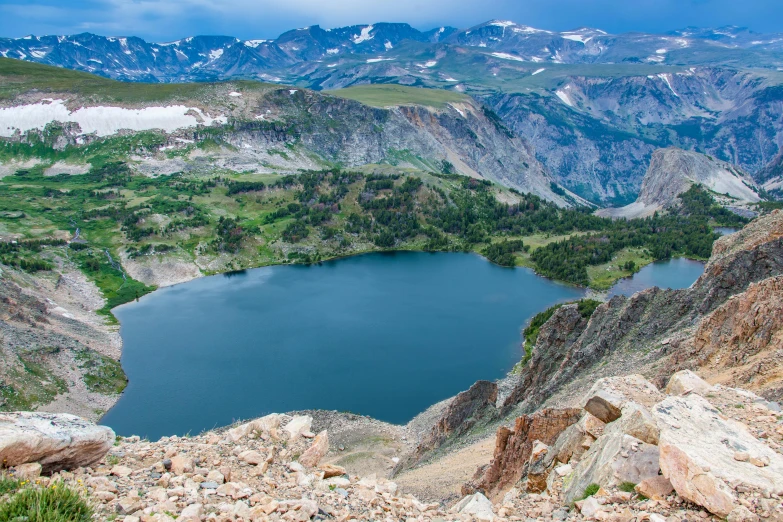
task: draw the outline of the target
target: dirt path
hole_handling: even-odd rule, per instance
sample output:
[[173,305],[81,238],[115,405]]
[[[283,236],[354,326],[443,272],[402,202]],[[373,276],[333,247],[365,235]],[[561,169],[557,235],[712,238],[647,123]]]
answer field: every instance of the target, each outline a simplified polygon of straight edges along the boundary
[[404,492],[410,493],[423,500],[436,501],[458,499],[462,497],[460,486],[472,478],[478,467],[489,463],[493,455],[495,444],[495,434],[457,451],[452,452],[430,464],[407,471],[395,477],[394,480]]

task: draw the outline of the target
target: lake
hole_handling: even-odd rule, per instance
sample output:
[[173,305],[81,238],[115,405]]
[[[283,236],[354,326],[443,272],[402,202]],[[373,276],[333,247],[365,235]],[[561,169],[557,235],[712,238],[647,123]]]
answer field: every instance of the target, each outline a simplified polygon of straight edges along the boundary
[[402,252],[361,255],[310,266],[280,266],[254,269],[229,276],[213,276],[162,289],[115,309],[124,343],[122,364],[130,382],[119,402],[101,420],[121,435],[143,435],[155,440],[164,435],[192,433],[271,413],[303,409],[330,409],[365,414],[393,423],[404,423],[434,403],[467,389],[477,380],[501,378],[522,356],[520,331],[530,317],[556,303],[581,298],[585,292],[538,276],[528,269],[499,267],[475,254]]
[[620,280],[611,288],[608,294],[610,298],[616,295],[624,295],[629,296],[639,291],[656,286],[663,288],[679,289],[688,287],[700,277],[704,270],[705,263],[684,258],[675,258],[664,261],[659,261],[648,264],[631,277]]

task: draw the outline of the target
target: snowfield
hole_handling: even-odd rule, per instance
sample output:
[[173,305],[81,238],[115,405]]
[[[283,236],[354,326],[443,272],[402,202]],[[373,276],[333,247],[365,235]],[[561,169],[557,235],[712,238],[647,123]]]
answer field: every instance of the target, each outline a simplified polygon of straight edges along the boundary
[[141,109],[128,109],[120,107],[84,107],[71,112],[64,104],[63,100],[55,100],[49,103],[32,104],[0,109],[0,137],[12,137],[18,130],[22,133],[32,130],[42,130],[51,122],[76,123],[80,126],[82,134],[95,134],[101,137],[117,134],[121,130],[143,131],[148,130],[162,130],[169,133],[179,129],[196,127],[200,125],[226,124],[228,119],[224,116],[211,117],[203,113],[200,109],[179,105],[160,107],[149,107]]

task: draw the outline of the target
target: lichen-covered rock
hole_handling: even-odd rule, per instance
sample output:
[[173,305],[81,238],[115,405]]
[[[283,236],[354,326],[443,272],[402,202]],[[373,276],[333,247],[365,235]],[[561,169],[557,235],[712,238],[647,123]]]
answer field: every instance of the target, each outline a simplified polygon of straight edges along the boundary
[[9,466],[35,462],[40,463],[44,473],[92,465],[104,457],[114,443],[115,437],[113,430],[104,426],[99,426],[73,415],[26,412],[0,413],[0,461]]
[[[783,493],[783,457],[755,438],[743,424],[726,418],[705,399],[698,395],[692,394],[684,397],[669,397],[654,407],[653,414],[660,429],[660,462],[662,471],[680,496],[705,508],[716,515],[727,517],[738,505],[737,486],[767,494]],[[738,462],[734,457],[740,451],[758,458],[769,459],[769,465],[759,468],[749,462]]]
[[645,479],[658,476],[659,470],[659,454],[658,447],[643,442],[618,430],[607,430],[605,434],[597,439],[574,468],[567,485],[564,489],[564,497],[566,502],[570,502],[583,493],[587,486],[594,483],[606,488],[626,482],[637,484]]

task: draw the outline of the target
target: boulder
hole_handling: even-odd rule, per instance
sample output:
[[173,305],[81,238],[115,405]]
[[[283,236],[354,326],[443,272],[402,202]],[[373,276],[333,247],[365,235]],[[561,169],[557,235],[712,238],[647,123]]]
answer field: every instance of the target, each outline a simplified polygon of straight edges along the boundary
[[13,475],[16,479],[28,481],[33,480],[37,478],[41,475],[42,470],[42,466],[38,463],[28,463],[15,466]]
[[[723,417],[708,401],[699,395],[690,394],[682,397],[669,397],[654,407],[653,414],[660,429],[660,462],[663,475],[668,478],[679,495],[721,517],[727,517],[739,504],[737,489],[756,489],[768,495],[772,493],[783,493],[780,479],[783,475],[783,457],[755,438],[743,424]],[[767,457],[770,465],[758,467],[750,463],[735,460],[736,453],[746,453],[760,459]]]
[[258,465],[266,460],[266,456],[257,451],[253,450],[248,450],[239,454],[238,457],[241,460],[251,465]]
[[283,429],[288,433],[291,440],[294,440],[300,437],[304,433],[310,431],[313,420],[311,416],[295,416]]
[[659,430],[655,420],[649,410],[645,407],[635,402],[629,401],[622,407],[622,416],[608,427],[612,430],[618,430],[626,434],[653,445],[657,445],[659,440]]
[[690,393],[696,393],[700,395],[704,395],[714,390],[714,387],[702,379],[696,374],[689,370],[683,370],[672,375],[665,389],[666,393],[673,395],[686,395]]
[[309,448],[302,454],[298,460],[304,466],[312,468],[317,466],[320,461],[326,454],[329,448],[328,434],[326,430],[324,430],[317,435]]
[[335,465],[331,464],[322,464],[319,468],[324,474],[324,479],[329,479],[335,477],[340,477],[346,474],[346,469],[340,466]]
[[648,478],[643,480],[635,486],[635,491],[641,495],[653,500],[662,500],[673,492],[674,489],[670,481],[665,476],[655,476],[657,477]]
[[194,469],[194,462],[192,458],[185,456],[178,455],[171,458],[171,470],[173,474],[180,475],[186,473],[191,473]]
[[232,442],[236,442],[253,433],[274,433],[279,427],[285,416],[277,413],[273,413],[254,420],[236,427],[227,431],[227,436]]
[[[556,441],[552,446],[551,453],[554,459],[562,463],[567,463],[572,459],[579,459],[595,440],[593,436],[584,432],[580,422],[566,428],[558,437]],[[594,418],[596,421],[601,422]]]
[[180,515],[177,520],[180,520],[190,522],[200,522],[203,511],[203,505],[197,503],[189,505],[183,509]]
[[572,501],[584,492],[588,485],[595,483],[605,488],[618,485],[624,482],[630,482],[637,484],[645,479],[658,476],[659,470],[659,456],[658,447],[643,442],[618,430],[608,430],[603,436],[596,440],[589,450],[585,453],[564,485],[564,493],[567,504]]
[[547,489],[547,479],[549,474],[551,459],[547,459],[550,448],[545,444],[537,440],[534,444],[528,464],[527,473],[527,484],[526,488],[529,493],[541,493]]
[[110,428],[97,425],[73,415],[31,412],[0,413],[0,461],[9,466],[37,462],[41,464],[44,473],[90,466],[101,460],[111,448],[115,439],[115,434]]
[[604,423],[610,423],[617,419],[621,416],[621,408],[624,401],[623,397],[606,390],[599,389],[588,396],[586,403],[585,401],[584,409],[591,414]]
[[585,396],[584,409],[605,423],[609,423],[621,417],[623,407],[629,402],[635,402],[643,406],[651,407],[664,398],[663,394],[651,383],[641,376],[635,375],[611,377],[599,379]]
[[493,505],[487,497],[480,493],[476,493],[465,497],[456,504],[451,510],[457,513],[472,516],[477,520],[482,521],[492,521],[496,518],[493,509]]

